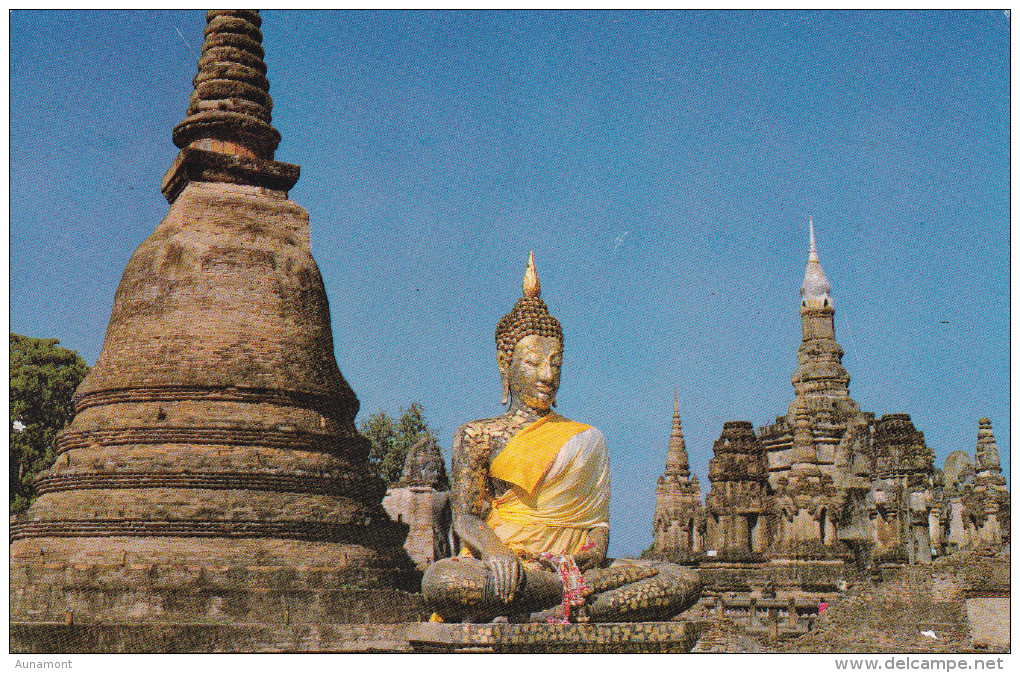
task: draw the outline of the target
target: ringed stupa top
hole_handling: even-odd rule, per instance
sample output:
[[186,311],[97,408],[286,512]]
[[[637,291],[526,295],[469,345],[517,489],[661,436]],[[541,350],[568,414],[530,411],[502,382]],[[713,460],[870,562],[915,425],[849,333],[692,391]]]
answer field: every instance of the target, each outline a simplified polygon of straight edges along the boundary
[[810,242],[810,251],[804,279],[801,290],[802,302],[802,308],[818,308],[831,307],[832,303],[830,295],[831,286],[820,264],[817,252],[813,227],[813,220],[809,220]]
[[173,142],[182,150],[164,178],[162,192],[171,204],[190,181],[226,182],[286,191],[295,184],[300,174],[299,166],[274,161],[274,155],[281,139],[280,133],[272,125],[272,105],[262,42],[261,17],[255,10],[208,10],[201,55],[186,118],[173,129]]

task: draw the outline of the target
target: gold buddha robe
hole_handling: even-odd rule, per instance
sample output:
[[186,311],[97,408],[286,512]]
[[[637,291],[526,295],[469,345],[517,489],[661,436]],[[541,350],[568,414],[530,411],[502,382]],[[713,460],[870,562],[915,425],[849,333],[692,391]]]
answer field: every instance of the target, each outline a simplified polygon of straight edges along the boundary
[[551,413],[518,431],[490,466],[490,475],[511,484],[511,489],[495,500],[486,522],[503,543],[511,549],[535,555],[545,552],[556,554],[576,554],[586,542],[588,530],[595,527],[608,527],[610,488],[609,466],[605,438],[596,428]]

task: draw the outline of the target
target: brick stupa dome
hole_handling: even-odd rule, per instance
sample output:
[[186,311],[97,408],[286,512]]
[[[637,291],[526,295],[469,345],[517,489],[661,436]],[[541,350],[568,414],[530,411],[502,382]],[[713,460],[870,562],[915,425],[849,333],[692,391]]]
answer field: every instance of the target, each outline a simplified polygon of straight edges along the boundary
[[[76,393],[76,418],[56,440],[56,464],[39,476],[37,502],[11,525],[12,558],[102,569],[118,564],[148,564],[147,576],[127,585],[148,592],[149,609],[162,615],[176,610],[152,594],[153,583],[178,586],[160,574],[183,563],[228,574],[230,591],[248,592],[260,567],[281,568],[285,576],[273,590],[290,591],[300,568],[317,567],[320,582],[369,590],[396,586],[411,563],[401,547],[407,528],[391,522],[380,505],[386,485],[367,472],[368,441],[355,430],[358,400],[337,366],[326,289],[309,247],[308,214],[286,196],[298,175],[297,167],[272,160],[280,135],[272,126],[259,14],[248,10],[209,11],[205,41],[187,118],[173,132],[181,151],[163,183],[171,212],[131,257],[119,285],[101,356]],[[115,599],[105,608],[78,606],[105,619],[117,611]],[[12,614],[33,608],[12,599]],[[340,609],[316,602],[314,610]]]

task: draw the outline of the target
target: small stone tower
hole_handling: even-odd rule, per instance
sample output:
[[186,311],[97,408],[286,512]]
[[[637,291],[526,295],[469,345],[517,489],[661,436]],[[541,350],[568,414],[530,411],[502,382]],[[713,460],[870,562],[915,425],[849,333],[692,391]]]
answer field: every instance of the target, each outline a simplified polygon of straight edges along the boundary
[[410,529],[404,547],[420,571],[424,570],[430,563],[453,555],[452,508],[450,493],[450,485],[441,451],[434,438],[427,434],[409,449],[400,481],[387,489],[382,505],[393,521],[409,525]]
[[[38,477],[38,501],[12,524],[12,619],[63,619],[66,611],[88,620],[203,619],[282,622],[367,621],[370,601],[344,601],[341,590],[327,596],[309,586],[379,592],[395,586],[412,567],[402,547],[407,528],[391,522],[381,506],[385,484],[367,473],[368,442],[354,427],[359,401],[337,367],[327,294],[310,250],[308,213],[287,197],[299,174],[298,167],[273,160],[281,135],[273,128],[259,12],[246,10],[208,11],[204,42],[186,119],[172,131],[179,152],[161,187],[171,206],[168,215],[130,259],[117,291],[101,356],[75,395],[76,417],[56,441],[57,462]],[[306,576],[310,565],[317,569],[314,584]]]
[[719,439],[713,445],[714,456],[709,463],[709,479],[712,485],[706,500],[706,530],[705,549],[716,551],[720,557],[740,558],[765,552],[767,547],[768,515],[771,505],[763,459],[763,446],[756,436],[752,424],[747,421],[726,421]]
[[872,488],[872,498],[874,503],[875,547],[875,559],[880,562],[903,563],[927,562],[931,560],[933,543],[939,537],[940,525],[937,504],[941,497],[941,471],[934,467],[934,453],[925,443],[924,434],[916,429],[908,414],[884,414],[876,423],[872,450],[874,454],[874,480]]
[[656,510],[654,522],[654,534],[653,555],[664,558],[685,559],[702,550],[702,533],[704,522],[704,512],[701,503],[701,490],[697,477],[691,473],[680,420],[678,397],[675,392],[674,409],[671,433],[669,440],[665,473],[659,477],[656,490]]
[[975,472],[973,483],[974,504],[972,509],[977,529],[977,543],[983,545],[998,545],[1009,539],[1010,501],[1005,479],[1001,473],[1000,458],[991,425],[991,420],[983,417],[979,422],[979,427],[976,451]]

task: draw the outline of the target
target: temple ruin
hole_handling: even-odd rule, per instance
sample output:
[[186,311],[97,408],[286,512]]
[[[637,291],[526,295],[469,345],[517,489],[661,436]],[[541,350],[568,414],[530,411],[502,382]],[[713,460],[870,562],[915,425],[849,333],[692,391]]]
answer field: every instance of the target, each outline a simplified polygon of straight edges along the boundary
[[935,466],[935,455],[907,414],[895,413],[879,417],[862,410],[849,394],[850,376],[841,363],[843,351],[835,339],[831,286],[821,266],[811,222],[809,255],[800,300],[802,335],[797,368],[791,379],[796,395],[786,414],[755,432],[749,421],[727,421],[708,465],[711,488],[702,507],[696,477],[690,477],[680,429],[679,407],[675,407],[665,471],[657,487],[653,545],[646,555],[699,566],[706,585],[705,607],[712,610],[723,597],[746,614],[762,609],[761,600],[802,600],[814,606],[846,588],[847,583],[867,576],[888,577],[895,569],[914,564],[926,564],[961,549],[1000,548],[1009,542],[1009,500],[989,419],[980,419],[975,460],[961,450],[950,455],[942,471]]
[[[1009,582],[999,551],[1009,543],[1010,500],[989,418],[979,420],[976,455],[952,452],[941,470],[909,415],[864,413],[849,394],[849,379],[835,335],[831,287],[819,261],[813,230],[800,305],[802,328],[792,405],[772,423],[755,429],[750,421],[727,421],[713,446],[705,498],[690,466],[676,397],[664,474],[657,481],[652,557],[698,568],[706,590],[697,609],[674,621],[621,624],[432,623],[419,589],[422,569],[459,551],[451,529],[450,485],[441,451],[430,436],[409,450],[402,479],[389,488],[367,470],[368,441],[354,427],[359,401],[337,366],[326,288],[310,251],[309,215],[287,195],[299,178],[300,167],[274,159],[281,137],[274,127],[259,13],[251,10],[210,10],[187,116],[172,132],[179,152],[161,184],[170,212],[131,257],[117,291],[101,355],[75,395],[76,418],[56,439],[56,462],[37,477],[38,501],[11,521],[11,650],[18,652],[482,651],[509,652],[682,652],[727,650],[722,624],[740,619],[745,632],[766,634],[770,642],[812,634],[808,647],[832,647],[869,608],[921,627],[941,618],[957,649],[983,642],[967,635],[969,614],[1000,611]],[[846,596],[828,631],[812,632],[827,600]],[[950,592],[936,572],[956,563],[963,578]],[[846,591],[876,581],[875,595]],[[935,580],[954,597],[935,600]],[[897,651],[928,645],[895,641]]]

